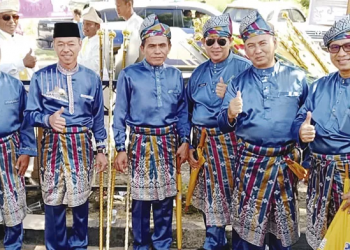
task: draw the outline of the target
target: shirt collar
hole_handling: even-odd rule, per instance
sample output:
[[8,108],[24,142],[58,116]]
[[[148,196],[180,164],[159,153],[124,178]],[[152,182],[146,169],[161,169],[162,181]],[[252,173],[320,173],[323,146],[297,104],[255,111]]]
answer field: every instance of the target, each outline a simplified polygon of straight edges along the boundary
[[6,40],[10,39],[15,35],[10,35],[10,34],[1,30],[0,31],[0,35],[4,37]]
[[229,54],[227,58],[223,61],[218,63],[213,63],[210,59],[209,62],[210,68],[213,68],[218,69],[226,67],[230,62],[231,61],[233,57],[233,53],[231,52],[229,52]]
[[153,66],[146,61],[146,59],[143,59],[143,64],[145,67],[147,69],[153,72],[153,71],[157,70],[161,71],[166,68],[166,66],[163,62],[163,65],[159,66]]
[[258,75],[262,76],[266,75],[270,75],[274,73],[278,72],[280,64],[278,60],[273,67],[268,68],[264,69],[259,69],[257,68],[253,65],[252,69],[254,70],[252,71]]
[[70,76],[78,72],[79,68],[79,66],[77,63],[76,67],[70,70],[68,70],[64,68],[62,68],[64,67],[59,64],[61,63],[57,63],[57,67],[58,71],[61,71],[59,72],[65,75]]
[[350,78],[342,78],[339,72],[338,73],[338,77],[340,81],[341,85],[350,86]]

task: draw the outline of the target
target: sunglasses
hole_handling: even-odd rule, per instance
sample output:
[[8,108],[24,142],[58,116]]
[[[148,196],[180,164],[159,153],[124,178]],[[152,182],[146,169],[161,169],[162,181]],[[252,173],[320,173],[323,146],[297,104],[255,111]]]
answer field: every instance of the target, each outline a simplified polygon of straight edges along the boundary
[[334,53],[334,54],[339,52],[341,47],[342,49],[343,47],[343,51],[346,52],[350,52],[350,43],[345,43],[347,44],[340,45],[334,44],[329,46],[328,49],[328,50],[330,53]]
[[8,15],[6,14],[2,16],[2,19],[5,21],[10,21],[11,20],[11,16],[14,21],[18,21],[19,19],[19,15],[14,14],[12,15]]
[[216,38],[218,39],[211,38],[207,38],[205,42],[207,46],[213,46],[216,41],[220,47],[221,45],[221,47],[226,45],[227,41],[225,38]]

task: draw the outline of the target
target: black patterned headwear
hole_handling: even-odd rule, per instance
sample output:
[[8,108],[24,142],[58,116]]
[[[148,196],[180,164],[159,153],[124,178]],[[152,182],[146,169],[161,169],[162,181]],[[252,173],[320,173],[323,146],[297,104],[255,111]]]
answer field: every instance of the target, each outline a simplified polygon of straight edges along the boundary
[[331,42],[338,40],[346,39],[350,39],[350,15],[348,15],[338,21],[336,21],[332,27],[326,32],[323,38],[325,47],[326,46],[327,48]]
[[80,36],[79,29],[77,24],[72,22],[67,22],[65,23],[55,23],[54,29],[53,38],[60,37],[75,37],[80,38]]

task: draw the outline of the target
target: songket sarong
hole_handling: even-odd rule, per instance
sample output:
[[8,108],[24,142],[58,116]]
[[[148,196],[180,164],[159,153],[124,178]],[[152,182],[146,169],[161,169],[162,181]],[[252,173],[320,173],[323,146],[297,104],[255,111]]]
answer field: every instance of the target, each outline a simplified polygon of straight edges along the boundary
[[4,222],[7,227],[12,227],[20,224],[26,215],[26,196],[25,189],[24,178],[19,176],[16,168],[16,163],[19,156],[18,151],[20,143],[18,133],[14,133],[6,137],[0,138],[0,167],[1,171],[0,180],[0,206],[1,210],[0,217],[0,222]]
[[176,152],[177,148],[176,131],[174,124],[166,127],[152,128],[130,126],[130,141],[128,153],[129,163],[129,168],[131,171],[131,178],[130,182],[132,199],[144,201],[163,200],[166,198],[175,196],[177,194],[176,183]]
[[[199,173],[196,187],[193,196],[193,205],[205,213],[207,226],[222,226],[231,224],[231,203],[233,188],[233,181],[234,177],[233,170],[235,161],[236,141],[235,134],[232,132],[224,134],[217,128],[206,128],[207,135],[203,151],[203,155],[206,160],[202,168]],[[194,138],[197,138],[197,145],[200,139],[201,128],[195,126],[194,131]]]
[[70,207],[74,207],[79,206],[85,203],[90,193],[93,170],[94,159],[92,145],[92,133],[87,127],[66,127],[62,134],[51,129],[45,129],[43,135],[42,143],[41,162],[40,174],[42,190],[42,194],[45,204],[54,206],[66,204]]
[[336,155],[326,155],[313,153],[311,157],[311,164],[306,201],[307,201],[307,228],[306,235],[308,244],[314,249],[317,249],[325,235],[328,228],[342,202],[341,195],[343,192],[343,184],[345,177],[345,166],[350,164],[350,154]]
[[239,139],[237,148],[236,175],[234,184],[233,201],[233,228],[243,240],[257,246],[263,246],[266,233],[273,233],[281,242],[284,247],[292,246],[299,238],[299,231],[298,224],[299,214],[297,200],[297,184],[298,180],[294,173],[290,170],[286,161],[294,161],[299,162],[299,155],[293,144],[281,147],[273,148],[257,146],[250,144]]

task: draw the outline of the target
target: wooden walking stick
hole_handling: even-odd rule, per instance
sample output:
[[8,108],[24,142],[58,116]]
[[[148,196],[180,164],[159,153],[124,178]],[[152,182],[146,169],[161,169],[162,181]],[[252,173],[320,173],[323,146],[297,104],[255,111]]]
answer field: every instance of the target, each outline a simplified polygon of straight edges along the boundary
[[177,186],[176,205],[176,217],[177,237],[177,248],[178,250],[182,249],[182,184],[181,169],[180,158],[178,157],[176,157],[176,162],[177,178]]

